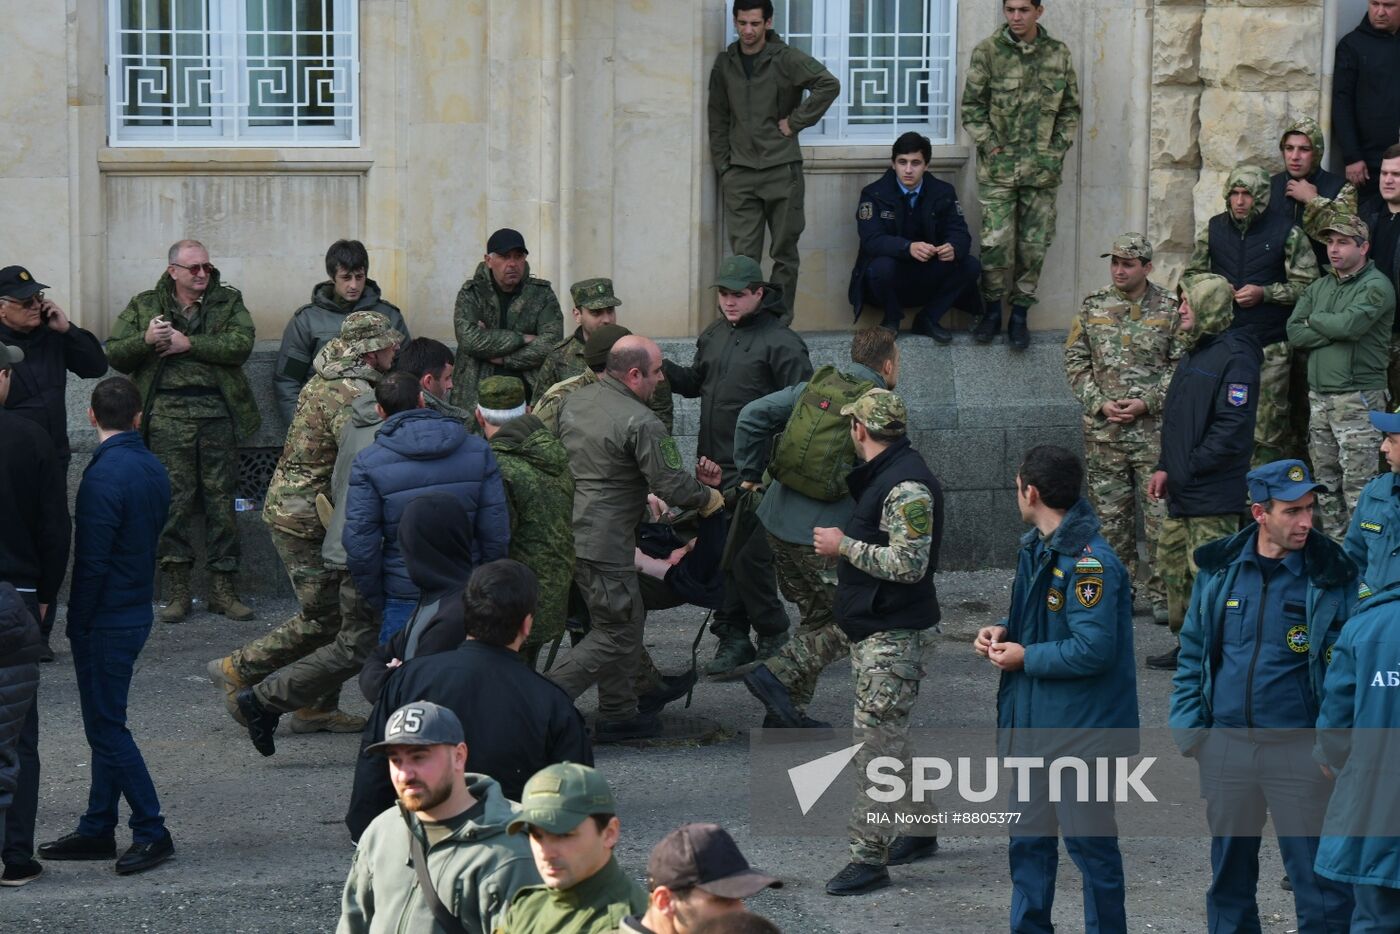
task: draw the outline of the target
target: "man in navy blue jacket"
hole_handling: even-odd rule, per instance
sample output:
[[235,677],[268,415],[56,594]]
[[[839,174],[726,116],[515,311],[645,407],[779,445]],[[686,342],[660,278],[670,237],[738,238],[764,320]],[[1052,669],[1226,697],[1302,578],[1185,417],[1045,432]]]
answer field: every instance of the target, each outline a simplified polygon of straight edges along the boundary
[[67,629],[74,661],[85,734],[93,753],[88,806],[75,832],[39,847],[39,855],[46,860],[111,859],[116,855],[114,835],[120,798],[127,798],[134,844],[115,862],[119,875],[145,871],[174,856],[174,849],[147,766],[125,722],[133,668],[151,630],[157,542],[168,515],[171,493],[167,471],[144,445],[138,432],[142,407],[141,395],[129,378],[115,376],[94,388],[88,415],[101,441],[84,473],[76,501],[76,536]]
[[929,139],[912,131],[900,136],[892,146],[892,165],[879,180],[863,188],[857,210],[860,251],[850,280],[849,297],[857,319],[867,299],[883,308],[882,326],[898,332],[905,305],[918,305],[922,309],[910,328],[946,345],[953,335],[939,323],[942,317],[969,285],[978,282],[982,270],[979,261],[970,255],[971,237],[953,187],[925,172],[932,156]]

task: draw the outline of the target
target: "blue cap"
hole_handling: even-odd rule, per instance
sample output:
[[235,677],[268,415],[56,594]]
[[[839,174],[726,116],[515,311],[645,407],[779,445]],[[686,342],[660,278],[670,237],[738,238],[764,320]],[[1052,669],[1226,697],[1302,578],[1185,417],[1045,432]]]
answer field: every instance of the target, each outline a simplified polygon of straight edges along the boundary
[[1290,502],[1298,500],[1310,492],[1329,492],[1325,486],[1314,481],[1306,465],[1301,460],[1289,459],[1272,462],[1250,471],[1247,475],[1248,490],[1251,500],[1256,503],[1271,500]]
[[1396,406],[1398,411],[1390,412],[1371,410],[1369,414],[1371,424],[1378,430],[1387,434],[1400,433],[1400,406]]

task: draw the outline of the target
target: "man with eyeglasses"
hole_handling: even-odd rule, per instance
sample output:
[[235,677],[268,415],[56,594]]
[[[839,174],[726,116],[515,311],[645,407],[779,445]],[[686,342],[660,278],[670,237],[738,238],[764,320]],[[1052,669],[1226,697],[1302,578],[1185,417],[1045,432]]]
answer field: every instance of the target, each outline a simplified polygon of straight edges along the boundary
[[204,514],[205,562],[213,580],[207,610],[239,621],[253,618],[253,611],[239,600],[234,586],[241,554],[233,507],[238,473],[237,442],[257,432],[261,422],[243,366],[254,345],[254,327],[240,291],[223,283],[203,244],[189,239],[177,241],[169,250],[167,269],[154,288],[134,296],[118,318],[106,348],[112,367],[131,376],[143,395],[145,442],[169,471],[173,503],[156,552],[165,575],[166,604],[159,613],[162,622],[179,623],[191,609],[190,572],[195,557],[188,529],[201,500]]
[[[23,361],[12,365],[10,390],[3,407],[43,428],[54,446],[56,470],[66,478],[70,459],[65,392],[68,371],[82,378],[98,378],[107,372],[107,361],[97,338],[90,332],[71,323],[63,309],[44,295],[47,286],[37,281],[24,266],[13,265],[0,269],[0,341],[23,351]],[[54,660],[48,644],[53,624],[54,604],[50,604],[40,623],[45,645],[42,661]]]

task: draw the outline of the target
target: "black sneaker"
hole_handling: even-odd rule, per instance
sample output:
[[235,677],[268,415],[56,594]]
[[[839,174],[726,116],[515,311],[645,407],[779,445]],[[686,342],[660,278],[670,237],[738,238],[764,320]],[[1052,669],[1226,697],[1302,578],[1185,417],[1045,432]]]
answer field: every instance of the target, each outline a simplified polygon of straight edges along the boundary
[[639,712],[636,716],[625,720],[606,721],[602,720],[596,721],[594,731],[594,743],[603,744],[651,738],[660,735],[662,730],[659,714]]
[[919,315],[913,321],[910,329],[912,333],[929,337],[939,344],[946,345],[951,343],[953,339],[953,333],[939,323],[929,320],[925,315]]
[[1018,351],[1024,351],[1029,347],[1030,339],[1026,315],[1013,310],[1008,323],[1007,338],[1009,346]]
[[74,832],[39,846],[37,853],[40,858],[46,860],[102,860],[116,858],[116,848],[114,836],[95,837],[87,836]]
[[937,837],[929,837],[901,835],[897,837],[890,846],[887,865],[904,865],[934,856],[940,847]]
[[852,862],[848,864],[826,884],[826,893],[835,896],[848,896],[864,894],[889,886],[891,881],[886,867]]
[[264,757],[271,757],[275,752],[274,734],[280,719],[280,713],[268,710],[262,706],[251,688],[245,688],[238,691],[236,698],[237,705],[246,723],[247,731],[254,746]]
[[754,697],[760,701],[781,727],[794,728],[803,728],[803,718],[793,704],[788,690],[765,665],[760,665],[742,678],[744,685]]
[[1161,655],[1147,657],[1145,661],[1145,665],[1148,669],[1157,670],[1176,670],[1178,666],[1179,646],[1170,651]]
[[125,875],[141,872],[152,868],[174,857],[175,853],[172,836],[167,832],[160,840],[150,843],[132,845],[116,862],[115,870],[118,874]]
[[43,873],[43,867],[41,863],[31,859],[24,863],[14,864],[6,864],[0,876],[0,886],[7,887],[19,887],[35,880]]
[[663,676],[661,687],[638,697],[639,714],[650,714],[659,713],[666,705],[687,695],[698,681],[698,672],[693,668],[680,674],[669,676]]

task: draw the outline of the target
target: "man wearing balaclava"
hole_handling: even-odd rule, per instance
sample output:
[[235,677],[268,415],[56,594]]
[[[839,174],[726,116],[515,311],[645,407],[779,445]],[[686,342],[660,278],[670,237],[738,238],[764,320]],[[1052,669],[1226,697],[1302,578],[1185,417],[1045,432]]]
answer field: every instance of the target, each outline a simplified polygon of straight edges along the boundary
[[[1254,330],[1232,326],[1236,290],[1222,277],[1208,273],[1183,280],[1178,339],[1186,349],[1168,388],[1161,418],[1161,458],[1147,490],[1153,499],[1166,499],[1167,512],[1158,541],[1157,562],[1167,593],[1169,627],[1175,636],[1182,628],[1196,569],[1191,557],[1198,546],[1237,532],[1239,516],[1247,504],[1247,483],[1263,353]],[[1179,647],[1146,660],[1147,668],[1175,670]]]
[[1303,435],[1290,422],[1289,388],[1292,351],[1285,332],[1289,314],[1305,288],[1319,276],[1319,267],[1307,235],[1284,213],[1270,211],[1270,178],[1258,165],[1240,164],[1230,172],[1223,189],[1227,210],[1211,218],[1199,234],[1184,275],[1214,274],[1227,280],[1233,294],[1234,319],[1231,328],[1252,331],[1263,348],[1253,462],[1254,466],[1280,459],[1304,456]]
[[1305,116],[1297,120],[1285,129],[1278,142],[1285,169],[1271,176],[1268,210],[1272,213],[1281,213],[1308,235],[1320,269],[1325,270],[1329,265],[1326,244],[1322,229],[1335,213],[1350,215],[1356,213],[1357,193],[1355,186],[1321,167],[1325,150],[1325,137],[1317,121]]

